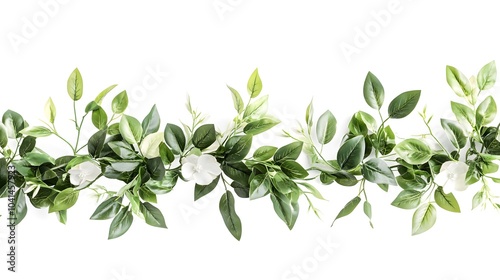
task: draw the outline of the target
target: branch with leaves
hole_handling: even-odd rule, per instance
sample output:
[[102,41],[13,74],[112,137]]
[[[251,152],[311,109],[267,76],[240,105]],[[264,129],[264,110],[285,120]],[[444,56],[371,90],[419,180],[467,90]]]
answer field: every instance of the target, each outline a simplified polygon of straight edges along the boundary
[[[290,142],[280,147],[269,145],[254,147],[254,136],[273,129],[280,121],[268,113],[268,96],[262,93],[263,85],[257,69],[251,74],[247,84],[247,98],[228,85],[236,113],[225,131],[219,130],[214,124],[206,123],[206,117],[193,107],[189,97],[186,106],[192,120],[178,124],[168,123],[162,126],[159,112],[156,106],[141,120],[125,113],[128,106],[128,92],[122,91],[113,97],[109,109],[102,102],[118,85],[109,86],[82,108],[83,80],[78,68],[72,72],[66,85],[73,110],[71,125],[75,130],[72,139],[60,134],[56,126],[57,113],[55,104],[50,97],[45,106],[44,126],[30,126],[19,113],[9,110],[4,113],[0,127],[0,197],[6,197],[9,189],[14,189],[16,225],[22,221],[28,211],[28,201],[34,207],[56,214],[60,222],[66,223],[68,212],[77,202],[81,192],[90,192],[97,195],[99,203],[90,218],[94,220],[111,220],[108,239],[117,238],[128,231],[136,217],[155,227],[167,228],[164,216],[157,206],[157,196],[171,193],[179,180],[194,182],[194,201],[202,198],[220,186],[224,188],[219,204],[222,220],[233,237],[239,240],[242,236],[242,223],[237,213],[235,197],[253,200],[268,197],[273,210],[289,229],[293,228],[299,216],[301,200],[319,217],[319,211],[313,203],[314,199],[326,200],[314,185],[329,185],[334,183],[347,187],[358,186],[354,198],[345,204],[333,222],[350,214],[363,202],[363,210],[372,227],[372,207],[368,194],[369,186],[378,185],[386,193],[390,186],[401,188],[391,205],[403,209],[413,209],[413,235],[425,232],[435,224],[438,207],[451,212],[460,212],[460,206],[453,193],[477,184],[483,185],[472,199],[474,208],[489,205],[500,207],[489,185],[500,181],[494,174],[499,169],[496,161],[500,159],[499,125],[491,125],[495,118],[497,109],[495,101],[487,92],[496,82],[496,67],[493,61],[483,67],[477,75],[468,79],[458,70],[450,65],[446,69],[447,82],[463,102],[451,102],[451,108],[457,120],[441,119],[440,124],[452,148],[447,148],[432,130],[432,117],[424,110],[419,113],[428,131],[418,132],[422,136],[397,141],[390,124],[406,117],[415,110],[421,95],[419,90],[407,91],[395,96],[384,111],[385,91],[379,79],[371,71],[367,74],[363,88],[364,100],[375,112],[375,116],[359,110],[351,118],[335,158],[329,158],[322,150],[331,143],[337,132],[337,121],[333,113],[327,110],[315,121],[312,101],[306,109],[305,123],[294,132],[284,131]],[[40,137],[54,137],[69,148],[70,154],[54,156],[48,154],[36,143]],[[90,139],[82,139],[82,129],[89,120],[95,129]],[[119,189],[111,190],[99,184],[102,178],[115,180]],[[13,179],[9,181],[8,166],[15,167]],[[436,142],[437,149],[432,149],[423,137]],[[308,164],[301,159],[301,154],[309,157]]]

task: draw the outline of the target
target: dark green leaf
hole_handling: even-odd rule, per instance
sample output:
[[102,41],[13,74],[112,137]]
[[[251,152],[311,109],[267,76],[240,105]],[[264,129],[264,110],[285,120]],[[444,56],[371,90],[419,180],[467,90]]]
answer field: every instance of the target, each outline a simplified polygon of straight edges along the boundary
[[9,177],[8,175],[7,162],[5,158],[0,158],[0,198],[5,193],[8,188]]
[[19,188],[15,194],[14,199],[15,211],[14,220],[10,221],[17,226],[25,217],[27,213],[27,207],[24,192],[20,189]]
[[89,140],[88,145],[88,150],[89,154],[95,158],[101,157],[100,156],[101,152],[104,146],[104,145],[106,138],[107,130],[103,129],[94,134]]
[[90,218],[90,219],[95,220],[103,220],[110,219],[116,216],[118,213],[121,207],[122,197],[110,197],[110,198],[101,203],[94,212]]
[[185,136],[181,128],[178,126],[174,124],[167,124],[165,130],[165,140],[168,145],[171,149],[173,153],[177,155],[184,151],[185,146],[186,142]]
[[5,148],[8,144],[8,136],[6,128],[4,125],[0,123],[0,148]]
[[451,120],[441,119],[441,125],[445,131],[449,139],[455,148],[459,149],[463,148],[466,144],[467,140],[467,137],[464,130],[462,128],[459,123]]
[[294,209],[292,205],[292,201],[285,195],[280,193],[275,193],[277,194],[272,194],[270,195],[274,210],[281,220],[285,222],[289,229],[292,229],[295,222],[294,213]]
[[131,145],[125,142],[121,141],[112,141],[107,143],[113,152],[121,158],[124,159],[133,159],[137,158],[137,154]]
[[398,184],[402,189],[409,190],[423,190],[427,185],[426,181],[420,177],[415,177],[412,179],[406,179],[402,176],[398,176],[396,179]]
[[162,160],[165,165],[171,164],[175,159],[175,157],[173,153],[170,149],[166,144],[162,142],[159,147],[160,155],[160,156]]
[[415,90],[413,91],[408,91],[403,93],[399,95],[390,102],[388,109],[388,113],[390,118],[398,119],[403,118],[410,114],[416,106],[419,100],[421,91],[419,90]]
[[271,186],[271,182],[267,174],[259,174],[252,179],[250,183],[250,199],[252,200],[260,198],[265,196],[270,192]]
[[201,150],[205,149],[212,145],[216,140],[216,135],[215,126],[212,124],[201,125],[193,134],[192,141],[193,145]]
[[19,153],[21,157],[25,157],[26,153],[32,152],[36,145],[36,138],[34,137],[28,136],[24,138],[21,144],[19,151]]
[[384,89],[381,83],[375,75],[370,72],[369,71],[365,79],[363,90],[364,98],[367,104],[374,109],[379,110],[383,103],[385,94]]
[[167,228],[164,218],[164,217],[160,210],[148,202],[144,202],[146,203],[141,203],[140,210],[141,212],[144,216],[146,223],[152,226],[162,228]]
[[358,166],[361,162],[363,158],[365,150],[365,142],[363,136],[357,136],[344,142],[338,151],[337,156],[337,160],[339,165],[341,169],[345,170],[349,170],[354,168]]
[[55,164],[55,160],[51,157],[49,155],[35,152],[30,152],[25,154],[24,160],[26,160],[30,165],[35,166],[39,166],[44,164],[47,163]]
[[242,160],[246,157],[249,152],[251,148],[252,142],[252,136],[250,135],[246,135],[238,138],[238,140],[231,148],[227,153],[226,157],[226,161],[229,162],[237,162]]
[[161,181],[164,178],[166,169],[161,158],[157,157],[158,158],[146,159],[146,163],[147,169],[153,180]]
[[156,105],[154,105],[148,114],[144,119],[141,124],[143,129],[143,137],[144,137],[150,134],[158,132],[160,125],[160,116],[157,109]]
[[8,137],[9,138],[13,139],[18,138],[19,134],[19,132],[25,128],[25,122],[21,115],[16,112],[9,110],[8,110],[3,114],[2,119],[2,121],[6,128],[7,133]]
[[378,158],[373,158],[363,164],[362,169],[362,173],[364,178],[369,181],[373,183],[380,184],[397,185],[394,175],[392,171],[388,166],[385,161]]
[[157,195],[152,191],[148,188],[143,187],[139,188],[138,193],[140,197],[143,201],[153,203],[157,203]]
[[210,193],[216,188],[219,182],[220,178],[220,176],[218,176],[208,185],[203,185],[195,184],[194,196],[194,200],[196,201],[201,198]]
[[242,230],[242,225],[240,219],[236,213],[235,208],[235,203],[233,195],[230,191],[226,191],[226,193],[222,195],[219,205],[219,208],[225,224],[227,228],[230,232],[237,240],[241,240]]
[[286,160],[280,165],[281,169],[285,174],[291,178],[296,179],[302,179],[308,176],[309,174],[300,164],[292,160]]
[[297,141],[298,142],[293,142],[282,147],[278,149],[274,155],[274,161],[279,162],[281,162],[287,160],[295,160],[299,157],[302,150],[303,144],[303,142]]
[[127,232],[131,226],[133,221],[133,216],[131,211],[129,211],[129,207],[123,207],[113,220],[110,226],[108,237],[108,239],[112,239],[117,238],[121,236]]

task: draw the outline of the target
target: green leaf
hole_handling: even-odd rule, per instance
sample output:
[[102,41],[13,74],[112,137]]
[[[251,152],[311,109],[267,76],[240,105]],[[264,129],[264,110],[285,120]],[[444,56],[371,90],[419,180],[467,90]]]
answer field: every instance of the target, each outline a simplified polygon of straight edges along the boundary
[[122,141],[112,141],[107,143],[113,152],[121,158],[124,159],[133,159],[137,158],[137,154],[130,144],[126,143]]
[[259,174],[252,179],[250,183],[250,199],[253,200],[266,196],[270,192],[271,188],[271,182],[267,174]]
[[186,142],[185,136],[181,128],[174,124],[170,124],[170,123],[166,125],[166,126],[164,134],[165,134],[165,138],[166,142],[171,149],[173,153],[177,155],[184,151],[185,146]]
[[373,229],[373,225],[371,221],[372,217],[372,209],[371,204],[367,201],[365,201],[363,206],[363,210],[366,216],[369,218],[370,225]]
[[363,121],[356,117],[357,112],[356,114],[354,114],[350,121],[348,125],[349,132],[353,135],[356,136],[361,135],[366,136],[368,133],[368,128],[366,124]]
[[477,76],[477,80],[478,86],[480,90],[486,90],[491,89],[494,85],[496,81],[497,73],[496,65],[495,61],[492,61],[487,64],[481,68]]
[[49,213],[55,212],[68,209],[75,205],[77,201],[79,196],[79,192],[72,188],[68,188],[62,191],[55,197],[54,202],[49,208]]
[[30,165],[35,166],[40,166],[46,163],[48,163],[55,164],[55,160],[47,154],[35,152],[30,152],[25,154],[24,160],[28,162]]
[[363,164],[362,169],[362,173],[364,178],[369,181],[373,183],[380,184],[397,185],[395,177],[392,171],[388,166],[386,162],[378,158],[372,158]]
[[157,157],[158,158],[146,159],[146,163],[147,169],[153,180],[161,181],[164,178],[166,169],[161,158]]
[[396,145],[394,132],[392,130],[390,126],[387,126],[378,134],[377,138],[376,147],[382,155],[387,155],[391,153],[395,147]]
[[490,123],[495,119],[497,111],[497,108],[496,103],[492,96],[488,96],[484,101],[480,103],[476,111],[476,126],[480,126],[489,124]]
[[354,168],[358,166],[361,162],[363,158],[365,150],[365,142],[363,136],[357,136],[344,142],[338,151],[337,156],[337,160],[339,165],[341,169],[345,170],[349,170]]
[[398,184],[402,189],[407,190],[420,190],[424,189],[427,185],[426,181],[420,177],[415,177],[412,179],[406,179],[402,176],[398,176],[396,179]]
[[143,132],[142,127],[139,121],[133,117],[127,115],[123,115],[121,118],[119,129],[122,136],[129,144],[136,144],[141,140],[142,134]]
[[128,106],[128,96],[126,91],[123,91],[113,98],[112,103],[112,112],[115,114],[121,114],[125,111]]
[[244,108],[244,104],[241,96],[238,91],[231,87],[227,85],[232,94],[233,104],[236,111],[240,114],[243,112]]
[[119,127],[119,123],[113,123],[115,124],[111,124],[107,129],[107,133],[112,136],[120,134]]
[[108,121],[108,117],[105,111],[100,107],[99,108],[93,111],[92,112],[92,122],[97,129],[101,130],[106,128],[107,126]]
[[62,211],[55,212],[55,213],[57,217],[59,222],[63,224],[66,224],[67,220],[67,210],[60,210]]
[[379,110],[383,103],[385,94],[384,89],[381,83],[375,75],[370,72],[369,71],[365,79],[363,90],[364,98],[367,104],[374,109]]
[[299,182],[297,183],[305,187],[312,195],[318,199],[322,200],[326,200],[319,191],[319,190],[312,185],[308,183],[304,182]]
[[6,158],[0,158],[0,198],[5,193],[8,188],[9,176],[7,166],[7,162]]
[[454,121],[445,119],[441,119],[441,125],[445,131],[446,134],[449,139],[455,148],[459,149],[463,148],[466,144],[467,140],[467,135],[466,137],[465,132],[462,128],[459,123]]
[[6,128],[3,124],[0,123],[0,146],[2,149],[6,147],[8,144],[8,136]]
[[248,185],[248,180],[251,173],[251,172],[246,165],[242,162],[235,162],[233,163],[227,163],[222,165],[221,167],[224,173],[230,178],[236,181],[241,184],[246,185]]
[[82,98],[83,90],[83,82],[82,77],[77,67],[71,74],[67,82],[67,90],[69,95],[72,100],[77,101]]
[[410,114],[416,106],[419,100],[421,92],[420,90],[415,90],[413,91],[408,91],[401,94],[394,98],[389,105],[388,109],[388,113],[390,118],[398,119],[403,118]]
[[416,210],[413,216],[412,223],[412,235],[420,234],[430,229],[434,225],[436,221],[436,217],[437,213],[435,207],[430,203],[423,205]]
[[391,204],[392,205],[399,208],[404,209],[413,209],[417,208],[420,204],[420,201],[423,193],[415,190],[402,190],[396,198]]
[[438,187],[435,191],[434,196],[434,198],[437,204],[438,205],[442,208],[451,212],[460,213],[460,207],[453,193],[446,194],[443,189],[442,187]]
[[110,197],[110,198],[101,203],[94,212],[90,218],[90,219],[95,220],[105,220],[110,219],[116,216],[120,210],[123,197]]
[[297,213],[293,214],[295,210],[292,205],[292,201],[286,195],[279,193],[275,193],[277,194],[272,194],[270,195],[274,210],[280,219],[285,222],[289,229],[292,229],[295,221],[294,220],[294,216]]
[[451,108],[457,119],[461,124],[465,125],[469,124],[470,126],[474,126],[475,124],[475,117],[474,112],[472,109],[465,105],[455,102],[451,101]]
[[423,164],[429,161],[432,156],[432,152],[428,146],[428,145],[421,141],[417,139],[406,139],[396,145],[395,150],[399,157],[400,157],[406,162],[410,164],[416,165]]
[[205,149],[211,146],[216,140],[216,135],[215,126],[212,124],[207,124],[200,126],[194,133],[192,139],[193,145],[201,150]]
[[8,110],[3,114],[2,119],[2,121],[5,126],[7,132],[8,138],[14,139],[20,137],[19,132],[25,128],[25,122],[21,115],[16,112],[9,110]]
[[107,131],[108,130],[104,129],[97,132],[92,136],[90,138],[88,142],[88,151],[91,156],[95,158],[99,158],[104,145],[106,139]]
[[118,85],[116,84],[110,86],[105,89],[100,93],[98,95],[95,99],[94,102],[98,104],[99,105],[103,104],[102,103],[103,98],[113,89]]
[[20,133],[27,136],[31,136],[37,138],[46,137],[52,135],[52,131],[45,127],[39,126],[30,126],[20,131]]
[[301,179],[306,178],[309,174],[300,164],[295,161],[291,160],[285,160],[280,166],[282,171],[288,176],[293,179]]
[[195,184],[194,199],[196,201],[201,198],[210,193],[216,188],[219,182],[220,178],[220,176],[217,176],[211,183],[207,185],[203,185]]
[[468,78],[456,68],[451,66],[446,66],[446,76],[447,82],[452,89],[459,97],[463,97],[471,95],[473,91],[472,87]]
[[239,139],[229,151],[227,152],[226,159],[227,162],[237,162],[242,160],[246,157],[249,152],[251,148],[252,142],[252,136],[250,135],[244,135],[246,136],[239,137]]
[[129,207],[123,207],[113,220],[110,226],[108,237],[108,239],[112,239],[117,238],[121,236],[127,232],[131,226],[133,221],[133,216],[131,211],[129,211]]
[[258,69],[255,69],[248,81],[247,88],[249,94],[251,98],[255,98],[256,97],[261,93],[262,89],[262,82],[258,72]]
[[265,161],[273,157],[273,156],[279,148],[272,146],[262,146],[255,151],[253,155],[253,158],[258,161]]
[[135,186],[139,186],[136,188],[139,188],[138,193],[140,197],[143,201],[153,203],[157,203],[157,195],[152,191],[148,188],[142,187],[140,187],[139,184]]
[[269,118],[264,118],[248,123],[244,128],[244,133],[248,135],[256,135],[266,131],[279,124],[279,121]]
[[486,196],[484,192],[485,191],[479,190],[474,196],[472,200],[472,209],[474,209],[483,204],[484,204],[485,200],[486,200]]
[[282,172],[277,172],[272,178],[272,183],[275,188],[281,193],[284,194],[288,194],[294,191],[297,187],[295,183],[285,174]]
[[144,202],[146,203],[141,203],[140,210],[143,214],[146,222],[149,225],[156,227],[163,228],[167,228],[164,218],[164,217],[160,210],[148,202]]
[[19,154],[21,157],[25,157],[26,153],[33,151],[36,145],[36,138],[31,136],[28,136],[24,138],[19,149]]
[[281,162],[287,160],[297,160],[300,155],[303,146],[303,142],[297,141],[286,145],[278,149],[274,155],[274,161],[279,162]]
[[233,195],[230,191],[226,191],[226,193],[222,195],[219,205],[219,208],[225,224],[227,228],[230,232],[237,240],[241,240],[242,230],[242,226],[241,221],[237,214],[235,210],[235,203]]
[[308,106],[306,110],[306,114],[305,118],[308,129],[309,134],[310,133],[313,125],[313,119],[314,111],[313,102],[312,99]]
[[166,144],[162,142],[159,147],[160,155],[160,156],[162,160],[165,165],[171,164],[175,159],[175,157],[173,153],[170,149]]
[[333,138],[336,132],[337,121],[336,120],[333,114],[328,110],[322,114],[318,120],[316,127],[316,132],[317,138],[320,144],[328,144]]
[[27,207],[24,192],[20,189],[18,189],[14,196],[14,201],[15,209],[14,207],[15,212],[14,219],[12,223],[16,225],[18,225],[25,217],[27,213]]
[[94,101],[91,101],[85,108],[85,113],[99,109],[101,106]]
[[248,105],[244,112],[243,117],[245,120],[248,119],[255,120],[260,118],[264,115],[265,115],[268,109],[268,99],[269,97],[270,96],[266,95],[259,98],[253,102]]
[[160,116],[156,106],[155,104],[151,109],[147,116],[146,116],[142,122],[143,133],[143,137],[145,137],[150,134],[158,132],[160,125]]
[[361,197],[357,196],[356,197],[349,201],[338,214],[332,223],[332,227],[335,222],[335,221],[343,217],[347,216],[353,212],[361,201]]
[[54,123],[56,116],[56,108],[51,98],[49,98],[46,103],[44,108],[45,116],[50,123]]

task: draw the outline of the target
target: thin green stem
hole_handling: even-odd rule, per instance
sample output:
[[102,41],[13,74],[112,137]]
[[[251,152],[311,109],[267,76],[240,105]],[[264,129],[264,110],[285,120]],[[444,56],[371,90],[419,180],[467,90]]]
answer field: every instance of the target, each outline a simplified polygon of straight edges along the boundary
[[435,141],[440,147],[447,155],[450,159],[454,159],[453,158],[451,155],[442,144],[435,136],[432,131],[428,123],[424,119],[424,122],[429,132],[429,134]]

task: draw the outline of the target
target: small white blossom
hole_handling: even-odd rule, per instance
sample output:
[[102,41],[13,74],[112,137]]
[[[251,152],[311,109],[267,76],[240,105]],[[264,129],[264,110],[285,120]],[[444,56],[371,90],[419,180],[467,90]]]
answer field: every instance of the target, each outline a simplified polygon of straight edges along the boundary
[[185,179],[190,180],[194,180],[197,184],[202,185],[207,185],[211,183],[216,177],[220,175],[222,171],[219,164],[214,156],[205,154],[200,156],[194,155],[190,155],[182,159],[182,174]]
[[72,185],[79,186],[85,186],[94,181],[101,173],[100,167],[96,164],[90,161],[86,161],[71,168],[68,172],[70,176],[70,180]]
[[443,163],[440,170],[439,174],[434,178],[434,182],[438,185],[443,187],[445,193],[449,193],[455,190],[458,191],[463,191],[467,189],[466,180],[466,174],[468,170],[468,165],[462,162],[454,161],[448,161]]

